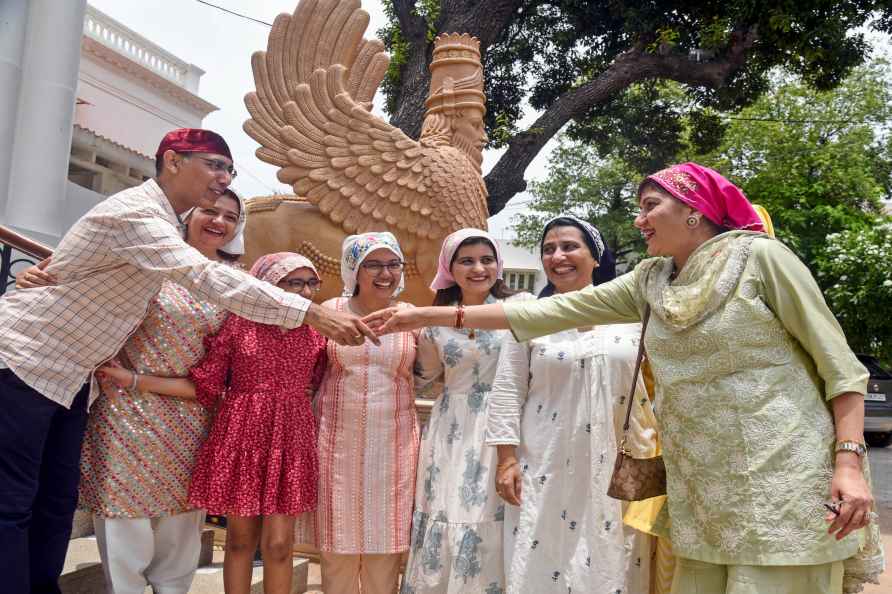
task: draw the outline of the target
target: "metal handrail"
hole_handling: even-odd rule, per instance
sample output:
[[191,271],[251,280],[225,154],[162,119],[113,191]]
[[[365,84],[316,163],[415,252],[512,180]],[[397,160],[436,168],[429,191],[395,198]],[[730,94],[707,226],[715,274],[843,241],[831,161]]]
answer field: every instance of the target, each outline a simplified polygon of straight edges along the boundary
[[52,248],[28,238],[18,233],[7,227],[0,225],[0,241],[4,246],[8,246],[27,255],[35,258],[44,259],[48,257],[52,254]]
[[[0,278],[6,282],[0,282],[0,297],[15,281],[15,277],[12,273],[13,266],[20,263],[33,264],[48,257],[52,254],[52,248],[30,239],[0,224],[0,243],[2,247],[0,251]],[[26,256],[13,259],[13,250],[21,253]]]

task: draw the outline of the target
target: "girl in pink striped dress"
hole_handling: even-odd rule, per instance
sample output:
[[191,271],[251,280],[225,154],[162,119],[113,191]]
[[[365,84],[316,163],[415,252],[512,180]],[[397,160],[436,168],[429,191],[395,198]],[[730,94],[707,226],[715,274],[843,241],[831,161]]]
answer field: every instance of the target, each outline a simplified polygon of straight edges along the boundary
[[[409,546],[419,431],[415,408],[413,373],[417,333],[411,332],[383,336],[379,347],[367,341],[361,346],[340,346],[330,341],[327,348],[328,366],[315,400],[319,429],[320,482],[317,514],[298,522],[298,541],[313,544],[320,548],[323,592],[337,594],[359,594],[361,581],[363,594],[394,594],[398,587],[400,556]],[[397,303],[393,299],[403,287],[403,255],[394,236],[383,231],[347,237],[343,245],[341,270],[346,296],[328,300],[323,306],[362,315]]]

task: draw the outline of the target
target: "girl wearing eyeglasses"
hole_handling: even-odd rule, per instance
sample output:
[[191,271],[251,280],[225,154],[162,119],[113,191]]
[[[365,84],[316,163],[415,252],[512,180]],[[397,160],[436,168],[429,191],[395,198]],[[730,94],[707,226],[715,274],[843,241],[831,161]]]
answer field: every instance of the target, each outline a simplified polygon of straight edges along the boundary
[[[318,462],[316,451],[316,427],[309,394],[318,385],[325,367],[325,338],[307,324],[288,330],[230,315],[218,333],[206,340],[207,354],[184,378],[143,375],[115,366],[104,366],[99,373],[123,387],[200,402],[209,409],[216,409],[212,427],[198,454],[189,491],[189,504],[227,518],[227,537],[224,564],[224,586],[227,594],[247,594],[250,590],[254,553],[259,543],[264,563],[264,590],[267,594],[291,592],[295,516],[315,509],[317,501]],[[250,271],[255,277],[310,299],[319,288],[319,276],[310,260],[298,254],[283,252],[260,257]]]
[[[322,590],[339,594],[360,593],[360,583],[364,594],[393,594],[397,588],[401,554],[408,550],[419,431],[414,402],[413,370],[417,331],[387,335],[378,347],[367,340],[362,346],[341,346],[329,341],[327,349],[327,368],[314,402],[319,428],[318,446],[320,461],[319,503],[315,517],[303,517],[298,521],[297,541],[318,546],[321,558]],[[342,245],[341,274],[344,285],[343,296],[326,301],[322,306],[362,316],[387,306],[412,307],[395,300],[404,286],[403,254],[395,237],[385,231],[348,236]]]

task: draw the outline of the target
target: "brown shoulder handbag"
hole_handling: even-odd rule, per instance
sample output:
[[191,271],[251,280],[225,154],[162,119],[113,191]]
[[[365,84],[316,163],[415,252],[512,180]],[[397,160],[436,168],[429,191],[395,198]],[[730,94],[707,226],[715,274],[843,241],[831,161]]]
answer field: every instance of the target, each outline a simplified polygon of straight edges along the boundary
[[666,476],[664,463],[661,456],[645,459],[632,458],[625,446],[630,423],[630,416],[635,397],[635,390],[644,354],[644,338],[650,315],[650,307],[647,306],[643,321],[638,354],[628,400],[628,406],[623,427],[623,435],[618,451],[607,495],[613,498],[628,501],[638,501],[665,494],[666,490]]

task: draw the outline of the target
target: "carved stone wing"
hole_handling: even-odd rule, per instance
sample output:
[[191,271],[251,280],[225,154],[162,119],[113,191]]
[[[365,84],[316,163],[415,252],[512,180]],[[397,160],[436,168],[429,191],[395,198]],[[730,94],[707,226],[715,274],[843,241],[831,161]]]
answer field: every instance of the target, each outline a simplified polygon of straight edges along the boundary
[[255,52],[252,57],[252,66],[257,90],[245,96],[245,102],[251,117],[244,125],[245,131],[263,146],[257,153],[262,160],[281,167],[287,166],[285,155],[289,147],[280,140],[278,130],[286,124],[283,114],[284,105],[295,99],[294,91],[299,84],[307,82],[317,68],[327,68],[335,64],[343,65],[348,71],[346,86],[351,97],[369,111],[373,98],[388,68],[389,60],[382,42],[376,39],[366,40],[362,36],[369,22],[369,14],[361,9],[359,0],[302,0],[293,15],[279,14],[275,20],[268,39],[267,52]]
[[350,233],[386,227],[433,240],[461,227],[486,225],[486,191],[478,172],[462,152],[448,146],[423,146],[369,111],[370,102],[388,64],[380,42],[361,39],[369,18],[356,0],[302,0],[293,16],[281,15],[275,20],[267,51],[255,54],[252,60],[257,91],[245,97],[252,118],[245,123],[245,131],[261,144],[257,157],[280,167],[278,178],[313,203],[334,222]]

